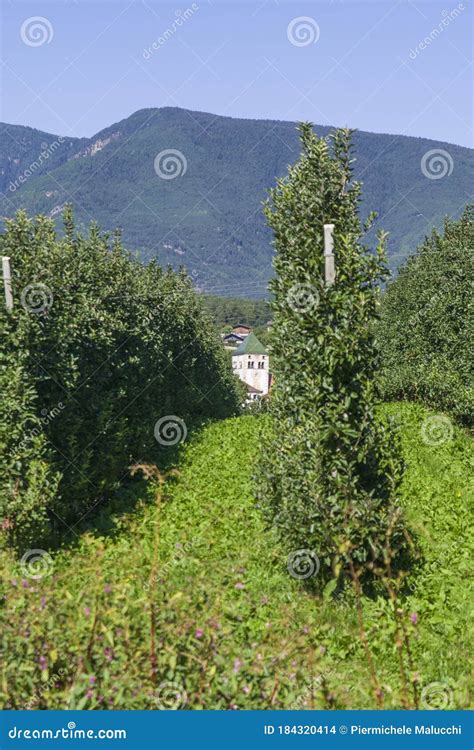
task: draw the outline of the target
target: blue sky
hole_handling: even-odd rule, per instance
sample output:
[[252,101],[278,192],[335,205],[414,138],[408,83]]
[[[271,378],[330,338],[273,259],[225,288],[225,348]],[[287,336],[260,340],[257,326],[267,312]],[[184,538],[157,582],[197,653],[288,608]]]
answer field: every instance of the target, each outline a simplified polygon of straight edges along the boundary
[[154,0],[1,0],[2,30],[2,82],[1,119],[63,135],[88,136],[144,107],[177,106],[237,117],[312,121],[319,124],[346,125],[364,130],[421,136],[472,146],[471,88],[472,84],[472,5],[467,0],[360,2],[345,0],[298,2],[294,0],[208,0],[165,2]]

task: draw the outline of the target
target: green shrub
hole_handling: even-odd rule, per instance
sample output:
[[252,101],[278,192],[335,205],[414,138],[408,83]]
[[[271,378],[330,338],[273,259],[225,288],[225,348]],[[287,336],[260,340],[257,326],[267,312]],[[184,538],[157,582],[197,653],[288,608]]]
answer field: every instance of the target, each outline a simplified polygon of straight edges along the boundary
[[[15,543],[28,546],[34,543],[38,536],[44,534],[48,527],[47,507],[54,501],[59,477],[52,467],[50,451],[37,414],[37,396],[26,371],[24,360],[20,352],[14,353],[18,340],[12,331],[3,329],[2,334],[2,363],[0,367],[0,388],[2,395],[0,406],[0,530]],[[9,352],[5,352],[6,335],[11,348]]]
[[[307,124],[301,126],[302,155],[285,180],[278,181],[265,212],[274,233],[276,278],[271,282],[273,315],[270,352],[275,382],[272,392],[269,427],[263,438],[262,458],[259,469],[258,496],[267,515],[279,526],[290,550],[301,550],[301,565],[320,565],[323,576],[329,576],[355,564],[368,567],[383,558],[388,530],[393,524],[391,543],[395,557],[403,543],[396,493],[403,472],[398,445],[390,427],[375,422],[377,355],[372,329],[379,305],[378,284],[385,276],[383,237],[374,255],[361,243],[362,229],[357,215],[361,186],[351,182],[350,133],[338,130],[333,137],[333,153]],[[336,284],[324,285],[323,224],[335,224]]]
[[[92,225],[88,236],[76,235],[71,213],[65,212],[65,235],[58,239],[52,221],[40,216],[34,222],[21,213],[9,223],[3,242],[3,252],[11,257],[15,306],[10,314],[2,307],[0,323],[7,356],[3,379],[12,381],[7,409],[15,416],[14,436],[8,434],[9,416],[5,414],[2,429],[7,432],[2,481],[10,490],[2,509],[3,525],[11,532],[23,528],[25,492],[44,520],[46,506],[50,526],[61,535],[67,534],[83,515],[108,498],[134,462],[155,458],[174,437],[164,433],[160,444],[154,437],[155,425],[160,418],[177,416],[189,429],[205,420],[235,414],[239,407],[238,390],[217,335],[186,274],[163,271],[154,263],[144,267],[123,250],[118,234],[111,240]],[[16,445],[26,441],[28,450],[18,457]],[[175,430],[169,418],[162,428]],[[34,441],[26,439],[37,425]]]
[[430,235],[400,270],[398,277],[389,285],[383,297],[382,314],[378,332],[383,361],[382,385],[387,399],[404,399],[421,400],[434,407],[449,412],[466,425],[474,422],[474,373],[472,355],[474,343],[474,295],[474,206],[468,206],[458,221],[447,219],[442,234],[435,230]]

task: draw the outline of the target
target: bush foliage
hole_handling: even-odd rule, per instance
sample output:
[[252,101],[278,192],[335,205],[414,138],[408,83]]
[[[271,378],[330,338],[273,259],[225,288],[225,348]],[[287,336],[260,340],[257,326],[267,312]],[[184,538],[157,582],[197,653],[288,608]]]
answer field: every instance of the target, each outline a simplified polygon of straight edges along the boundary
[[[301,126],[302,155],[285,180],[279,180],[265,211],[274,233],[276,278],[270,283],[274,298],[270,353],[275,380],[270,406],[270,429],[265,438],[257,493],[268,516],[276,521],[292,550],[304,549],[317,556],[327,575],[347,567],[350,562],[369,564],[381,559],[389,527],[394,554],[402,543],[401,527],[397,520],[397,489],[403,471],[397,442],[389,427],[375,422],[377,354],[371,325],[378,313],[379,299],[378,284],[386,275],[382,237],[375,255],[361,244],[362,229],[357,212],[361,188],[351,180],[350,132],[335,131],[332,152],[325,140],[317,138],[308,124]],[[323,224],[335,224],[336,284],[327,287],[324,282]]]
[[238,411],[239,396],[223,350],[209,318],[185,274],[163,270],[154,263],[144,267],[123,249],[118,233],[111,239],[93,224],[87,237],[76,233],[70,211],[65,212],[65,237],[58,238],[52,221],[40,216],[34,222],[22,212],[9,222],[1,251],[12,258],[14,309],[8,314],[2,305],[0,321],[4,351],[1,379],[3,394],[1,429],[2,446],[0,520],[9,537],[38,542],[46,527],[63,534],[110,493],[127,474],[129,465],[153,455],[159,446],[153,434],[158,418],[177,415],[189,428],[209,418],[225,417]]
[[474,375],[472,355],[474,343],[474,206],[468,206],[458,221],[446,219],[443,234],[435,230],[427,237],[414,256],[402,267],[398,276],[388,287],[383,299],[382,314],[378,332],[383,359],[383,388],[387,398],[422,400],[435,407],[449,412],[466,424],[474,424]]

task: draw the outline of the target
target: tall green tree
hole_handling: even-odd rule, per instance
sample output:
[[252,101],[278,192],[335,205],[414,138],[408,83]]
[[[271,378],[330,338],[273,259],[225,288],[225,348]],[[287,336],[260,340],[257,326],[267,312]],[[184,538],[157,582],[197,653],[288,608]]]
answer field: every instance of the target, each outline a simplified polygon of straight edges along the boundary
[[446,219],[443,232],[433,231],[400,270],[398,276],[388,287],[383,297],[382,314],[378,332],[383,362],[383,387],[386,397],[421,400],[436,408],[447,411],[467,425],[474,424],[474,369],[472,353],[474,346],[474,205],[466,207],[459,220]]
[[[264,210],[273,232],[276,252],[274,261],[275,279],[271,282],[273,317],[270,350],[272,371],[274,375],[269,425],[265,433],[258,482],[258,498],[268,516],[280,529],[290,551],[307,550],[300,556],[302,565],[311,567],[311,554],[323,578],[340,573],[353,563],[368,567],[382,559],[389,527],[392,548],[396,550],[403,538],[396,492],[403,471],[397,442],[387,427],[376,422],[378,356],[372,328],[379,309],[379,283],[387,277],[382,236],[374,254],[362,242],[364,230],[357,215],[362,186],[352,181],[350,131],[340,129],[332,134],[331,144],[315,135],[310,124],[300,125],[302,153],[300,159],[277,184]],[[336,281],[333,286],[324,284],[323,224],[334,223]]]

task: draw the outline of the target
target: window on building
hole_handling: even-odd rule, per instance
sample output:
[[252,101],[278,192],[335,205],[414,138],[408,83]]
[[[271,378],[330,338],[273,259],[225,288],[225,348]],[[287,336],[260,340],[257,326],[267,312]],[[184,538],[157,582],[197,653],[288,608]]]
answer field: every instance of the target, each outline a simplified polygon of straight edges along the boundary
[[254,362],[252,361],[248,361],[248,369],[253,369],[254,367]]
[[265,365],[266,364],[262,361],[261,361],[259,362],[258,363],[258,369],[264,369]]

